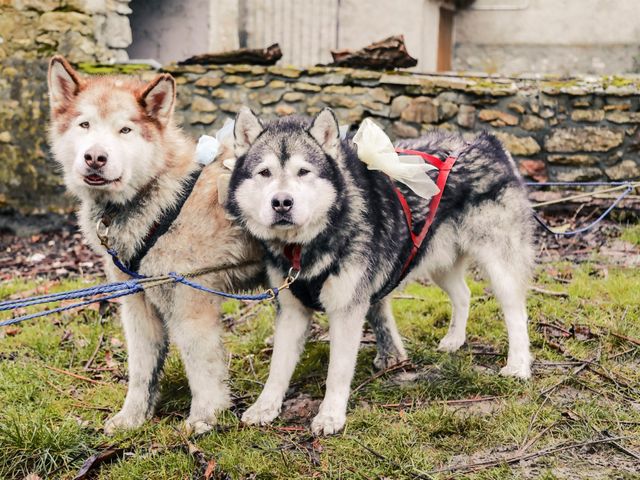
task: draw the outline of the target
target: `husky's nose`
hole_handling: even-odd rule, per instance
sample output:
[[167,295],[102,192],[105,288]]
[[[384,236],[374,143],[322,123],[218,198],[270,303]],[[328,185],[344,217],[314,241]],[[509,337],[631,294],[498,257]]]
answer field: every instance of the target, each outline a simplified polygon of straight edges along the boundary
[[107,152],[101,147],[97,146],[93,146],[86,151],[84,155],[84,159],[86,164],[91,168],[95,169],[99,169],[103,167],[107,162],[108,156]]
[[280,192],[274,195],[271,201],[271,203],[273,210],[279,213],[285,213],[291,210],[294,202],[290,194]]

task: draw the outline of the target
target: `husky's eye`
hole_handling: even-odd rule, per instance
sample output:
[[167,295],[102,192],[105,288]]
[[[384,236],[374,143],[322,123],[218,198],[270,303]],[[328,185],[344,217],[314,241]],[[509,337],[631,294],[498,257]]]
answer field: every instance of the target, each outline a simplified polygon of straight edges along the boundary
[[306,175],[310,173],[311,172],[307,169],[301,168],[298,172],[298,176],[301,177]]
[[88,129],[90,126],[89,122],[86,121],[81,123],[80,122],[79,126],[84,129]]
[[271,176],[271,173],[269,169],[267,168],[264,169],[258,172],[259,175],[263,177],[268,178]]
[[120,129],[120,133],[123,134],[127,134],[131,132],[131,128],[127,127],[124,127]]

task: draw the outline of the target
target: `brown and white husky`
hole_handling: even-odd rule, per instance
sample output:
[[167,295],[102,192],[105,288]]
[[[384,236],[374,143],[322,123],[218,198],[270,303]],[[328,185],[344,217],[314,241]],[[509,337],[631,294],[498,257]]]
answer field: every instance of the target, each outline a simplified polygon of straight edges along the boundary
[[[203,168],[195,162],[195,144],[176,127],[173,120],[176,87],[174,79],[168,74],[159,75],[149,83],[128,77],[107,76],[86,78],[78,75],[64,58],[57,56],[51,59],[48,78],[51,113],[50,140],[55,159],[62,167],[67,188],[81,201],[78,212],[80,226],[91,247],[105,256],[106,274],[111,281],[127,280],[127,276],[113,266],[96,232],[96,224],[109,224],[107,241],[123,261],[135,263],[141,274],[150,275],[192,271],[203,267],[256,262],[252,265],[200,277],[198,281],[210,288],[226,290],[256,286],[262,271],[260,247],[228,221],[218,201],[217,178],[225,169],[218,161]],[[229,406],[229,392],[226,383],[227,371],[222,341],[218,299],[208,294],[180,285],[156,288],[124,298],[121,315],[128,349],[129,385],[123,409],[105,423],[105,432],[138,427],[152,416],[158,395],[158,381],[170,340],[177,345],[183,360],[192,394],[191,410],[185,424],[189,430],[199,433],[209,430],[216,421],[216,414]]]

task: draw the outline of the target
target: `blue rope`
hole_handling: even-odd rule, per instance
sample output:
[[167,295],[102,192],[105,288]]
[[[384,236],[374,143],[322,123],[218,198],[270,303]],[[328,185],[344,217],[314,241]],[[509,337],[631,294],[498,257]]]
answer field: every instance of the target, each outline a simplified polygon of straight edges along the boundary
[[106,284],[74,290],[32,297],[0,302],[0,311],[4,311],[46,303],[51,303],[57,301],[81,298],[100,294],[113,292],[131,288],[137,283],[133,281],[119,282],[110,284]]
[[[534,211],[533,212],[534,219],[548,232],[554,235],[559,236],[570,237],[587,231],[593,228],[605,219],[614,208],[628,195],[636,188],[628,182],[622,182],[621,185],[628,185],[627,187],[615,200],[598,218],[588,225],[572,231],[561,232],[555,231]],[[577,183],[575,182],[560,182],[563,183]],[[604,184],[610,184],[609,182]]]
[[538,187],[561,186],[577,186],[581,187],[588,186],[612,186],[625,185],[629,185],[633,182],[626,181],[622,181],[606,182],[599,181],[597,182],[524,182],[528,186]]
[[[0,303],[0,311],[14,310],[20,308],[35,305],[79,298],[101,296],[97,298],[91,298],[80,302],[21,316],[0,322],[0,327],[11,325],[16,323],[89,305],[95,303],[138,293],[144,290],[144,285],[139,282],[140,278],[123,282],[117,282],[79,289],[17,300],[4,301]],[[252,300],[257,301],[271,299],[278,295],[280,289],[274,288],[260,294],[233,294],[211,289],[195,282],[188,280],[183,276],[173,272],[168,275],[174,283],[179,283],[192,288],[226,298],[241,300]],[[143,277],[152,280],[154,278]]]
[[112,260],[115,266],[124,273],[134,278],[140,279],[147,278],[143,275],[131,270],[121,262],[116,251],[113,249],[107,249],[107,253],[112,257]]
[[108,295],[106,295],[96,299],[92,299],[81,302],[43,311],[25,315],[1,322],[0,323],[0,327],[6,326],[32,319],[77,308],[86,306],[94,303],[117,298],[137,293],[143,290],[143,286],[135,283],[135,287]]
[[168,274],[175,282],[183,284],[192,288],[226,298],[241,300],[264,300],[273,298],[279,294],[279,288],[273,288],[269,291],[254,295],[232,294],[220,291],[210,289],[200,284],[188,280],[183,276],[172,272]]

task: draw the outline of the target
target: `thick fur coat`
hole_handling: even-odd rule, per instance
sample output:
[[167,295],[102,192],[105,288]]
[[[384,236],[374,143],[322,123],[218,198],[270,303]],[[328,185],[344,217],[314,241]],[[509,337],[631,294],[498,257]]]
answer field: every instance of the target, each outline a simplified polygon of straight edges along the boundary
[[[391,312],[389,294],[395,288],[412,245],[406,219],[390,178],[381,172],[368,170],[350,140],[340,140],[336,118],[328,108],[312,120],[292,116],[264,124],[245,108],[238,115],[235,128],[235,152],[238,159],[230,182],[227,209],[248,231],[261,240],[267,252],[267,269],[272,282],[285,276],[292,264],[286,245],[301,246],[301,272],[290,291],[281,293],[269,380],[257,401],[242,417],[248,423],[269,423],[278,413],[303,344],[312,310],[323,309],[329,316],[331,349],[325,398],[311,426],[315,433],[333,434],[344,426],[348,396],[364,320],[369,320],[377,336],[379,353],[375,363],[381,368],[407,358]],[[457,134],[432,133],[416,140],[400,142],[398,146],[445,157],[452,154],[459,157],[451,172],[435,220],[410,269],[409,278],[430,278],[450,295],[453,307],[450,330],[440,344],[441,350],[454,351],[464,344],[470,297],[463,275],[472,260],[485,272],[503,309],[509,335],[509,354],[503,374],[526,378],[530,376],[530,358],[525,298],[533,261],[531,214],[524,187],[511,157],[495,137],[484,133],[466,142]],[[420,229],[428,211],[428,201],[401,187],[412,210],[415,231]]]
[[[178,203],[189,178],[201,167],[195,161],[195,144],[174,125],[175,81],[170,75],[160,75],[148,83],[125,77],[80,77],[62,57],[54,57],[50,63],[49,84],[51,111],[50,141],[56,161],[61,165],[67,187],[80,201],[78,213],[80,227],[91,246],[105,258],[106,272],[111,281],[127,280],[127,276],[114,267],[96,233],[96,226],[108,208],[111,214],[107,241],[125,263],[137,253],[158,220]],[[170,340],[176,344],[182,357],[192,393],[191,410],[185,424],[190,431],[203,432],[215,425],[217,412],[229,406],[226,359],[221,337],[219,299],[181,285],[154,288],[123,299],[121,315],[128,350],[129,386],[123,409],[106,422],[105,429],[109,434],[117,429],[136,428],[152,416],[158,396],[158,381]],[[224,170],[218,161],[203,169],[191,193],[167,232],[158,239],[140,263],[140,272],[146,276],[172,272],[185,273],[206,267],[253,262],[253,265],[199,277],[198,281],[212,289],[234,290],[255,286],[263,271],[261,249],[244,231],[230,223],[218,201],[217,178]]]

